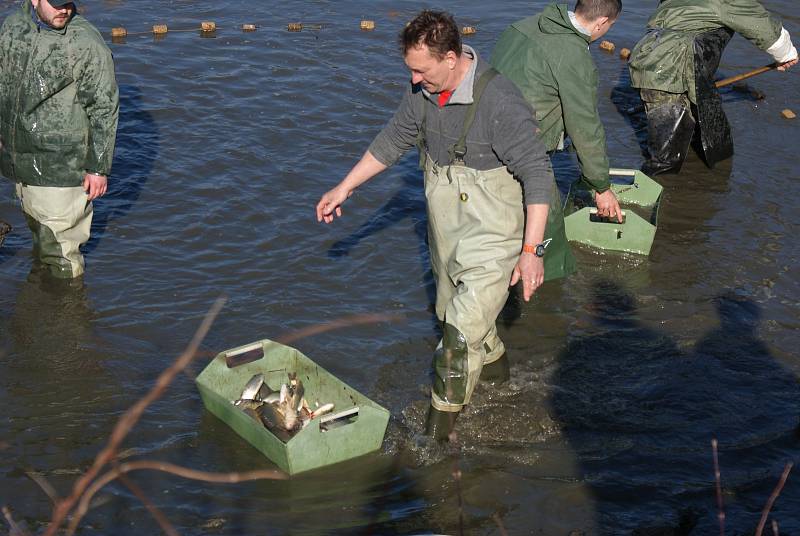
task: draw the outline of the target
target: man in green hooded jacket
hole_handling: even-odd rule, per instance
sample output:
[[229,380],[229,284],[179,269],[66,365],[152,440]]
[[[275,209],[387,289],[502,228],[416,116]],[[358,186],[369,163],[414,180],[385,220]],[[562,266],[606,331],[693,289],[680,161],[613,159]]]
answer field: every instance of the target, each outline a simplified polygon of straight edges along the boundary
[[734,33],[739,33],[773,58],[781,71],[796,64],[798,55],[789,35],[777,18],[773,16],[756,0],[663,0],[648,22],[648,31],[633,49],[629,64],[632,86],[640,89],[648,120],[648,158],[642,169],[649,174],[679,172],[698,127],[705,161],[710,166],[733,155],[733,143],[729,125],[713,81],[724,48]]
[[602,37],[616,21],[622,7],[620,0],[577,0],[574,11],[569,11],[567,5],[549,5],[540,14],[515,22],[501,34],[492,54],[491,63],[496,69],[514,82],[534,109],[541,130],[539,134],[549,153],[563,148],[565,133],[571,139],[580,164],[583,183],[595,192],[595,201],[600,215],[623,221],[619,204],[610,187],[609,164],[606,152],[606,138],[597,107],[598,73],[588,49],[590,43]]
[[112,162],[118,118],[118,92],[111,53],[99,32],[77,13],[75,1],[49,0],[24,0],[20,9],[7,17],[0,29],[0,170],[4,176],[16,183],[16,192],[33,235],[34,266],[62,278],[75,278],[84,272],[84,261],[79,249],[88,239],[93,211],[91,201],[105,193]]

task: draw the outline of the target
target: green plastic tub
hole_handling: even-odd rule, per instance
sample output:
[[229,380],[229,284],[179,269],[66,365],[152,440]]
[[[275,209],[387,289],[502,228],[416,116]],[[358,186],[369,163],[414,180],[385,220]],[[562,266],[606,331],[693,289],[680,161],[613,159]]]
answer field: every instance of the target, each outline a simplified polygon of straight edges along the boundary
[[632,181],[626,184],[612,183],[612,188],[623,210],[624,219],[623,223],[598,217],[589,190],[581,188],[571,189],[565,205],[565,230],[568,240],[581,243],[602,249],[649,255],[657,228],[658,213],[663,187],[639,170],[611,169],[610,175],[632,177]]
[[[218,354],[197,378],[196,382],[206,409],[219,418],[284,471],[291,475],[350,459],[378,450],[381,446],[390,415],[388,411],[337,378],[297,350],[270,340],[265,339]],[[288,372],[296,372],[305,389],[305,398],[311,406],[333,403],[335,407],[331,413],[314,418],[308,425],[286,442],[281,441],[266,428],[232,403],[239,398],[246,383],[256,374],[262,373],[268,386],[275,390],[288,381]]]

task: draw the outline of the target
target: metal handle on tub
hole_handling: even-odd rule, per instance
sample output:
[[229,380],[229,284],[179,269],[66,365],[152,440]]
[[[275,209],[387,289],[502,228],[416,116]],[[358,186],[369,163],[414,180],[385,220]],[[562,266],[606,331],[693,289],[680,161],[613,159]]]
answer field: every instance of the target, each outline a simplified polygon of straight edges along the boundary
[[338,413],[324,416],[319,419],[319,427],[321,432],[325,432],[329,430],[350,424],[357,419],[359,412],[359,407],[357,406]]
[[225,360],[228,368],[233,368],[255,361],[264,357],[263,345],[259,342],[231,351],[225,353]]

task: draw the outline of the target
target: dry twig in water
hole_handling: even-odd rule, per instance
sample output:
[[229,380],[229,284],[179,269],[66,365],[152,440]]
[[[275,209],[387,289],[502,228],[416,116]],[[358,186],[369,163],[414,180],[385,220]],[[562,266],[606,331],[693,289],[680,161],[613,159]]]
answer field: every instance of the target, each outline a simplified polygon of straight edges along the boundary
[[126,475],[122,474],[118,477],[122,483],[131,490],[134,494],[142,503],[161,528],[163,532],[169,536],[179,536],[179,534],[166,517],[149,499],[141,489],[131,480]]
[[13,519],[10,509],[5,506],[1,509],[10,528],[9,536],[28,536],[28,533],[21,528]]
[[508,534],[502,522],[502,518],[498,512],[495,512],[492,516],[492,518],[495,522],[497,525],[500,532],[501,536],[508,536]]
[[713,459],[716,488],[716,493],[718,512],[718,516],[720,527],[720,536],[724,536],[725,530],[724,526],[725,524],[725,516],[723,498],[721,488],[721,476],[718,459],[718,442],[716,438],[711,440],[712,447]]
[[43,475],[30,471],[26,471],[25,475],[32,480],[46,493],[53,503],[54,505],[57,504],[60,499],[59,495],[55,489]]

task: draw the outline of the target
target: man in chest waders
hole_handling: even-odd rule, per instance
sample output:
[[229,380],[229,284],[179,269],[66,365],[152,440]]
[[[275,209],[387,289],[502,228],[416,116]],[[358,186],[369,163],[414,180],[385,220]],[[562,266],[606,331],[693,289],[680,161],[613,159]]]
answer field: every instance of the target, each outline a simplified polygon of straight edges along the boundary
[[574,271],[574,259],[566,242],[560,198],[545,148],[534,134],[538,130],[532,111],[512,82],[495,72],[470,46],[462,45],[458,28],[449,13],[423,11],[402,30],[400,40],[405,62],[411,72],[411,81],[393,118],[378,135],[360,160],[337,186],[323,195],[316,208],[317,219],[328,223],[341,214],[341,206],[358,186],[393,164],[407,151],[417,144],[424,173],[431,262],[437,285],[436,314],[442,324],[443,338],[434,353],[434,377],[426,433],[442,440],[450,435],[458,412],[468,403],[479,378],[497,382],[508,378],[508,363],[502,341],[498,337],[495,321],[507,299],[509,286],[523,281],[523,298],[527,301],[544,280],[560,277]]
[[729,125],[713,80],[723,51],[734,33],[738,33],[772,56],[781,71],[797,64],[798,55],[789,35],[778,19],[774,17],[756,0],[662,0],[655,13],[648,22],[648,32],[633,49],[629,64],[632,86],[638,88],[645,105],[648,123],[648,158],[642,168],[646,174],[677,173],[681,168],[696,130],[699,135],[706,164],[711,167],[733,155],[733,142]]

